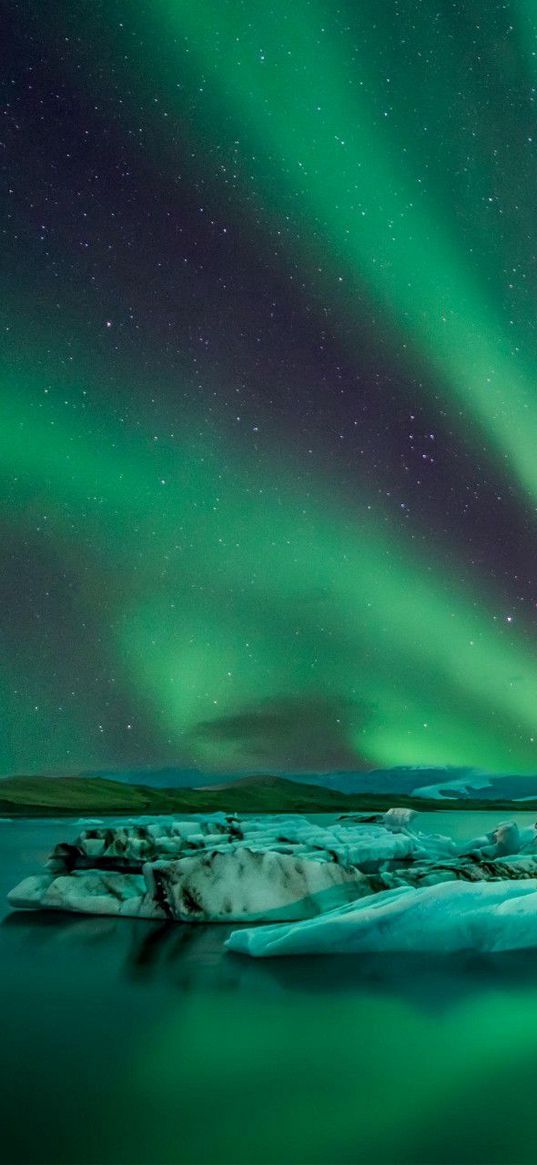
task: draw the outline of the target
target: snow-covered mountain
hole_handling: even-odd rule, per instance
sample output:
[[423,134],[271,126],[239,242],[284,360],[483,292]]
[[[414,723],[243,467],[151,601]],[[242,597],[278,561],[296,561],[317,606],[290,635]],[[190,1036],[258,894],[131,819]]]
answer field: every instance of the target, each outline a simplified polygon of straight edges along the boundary
[[172,766],[165,768],[148,768],[119,772],[86,773],[85,776],[99,776],[130,784],[161,788],[177,789],[222,787],[276,777],[345,794],[383,795],[393,797],[396,805],[398,797],[412,796],[440,801],[451,800],[491,802],[537,800],[537,775],[493,775],[469,767],[441,766],[404,766],[364,771],[340,771],[329,773],[299,773],[291,772],[207,773],[195,768],[187,769]]
[[415,766],[401,766],[387,769],[379,769],[366,772],[360,771],[354,772],[344,771],[332,773],[286,774],[294,780],[322,786],[348,794],[357,793],[397,794],[412,795],[423,786],[433,788],[439,785],[445,786],[453,782],[465,783],[475,778],[475,769],[449,766],[439,767]]
[[164,768],[147,768],[121,771],[103,770],[88,772],[85,776],[102,777],[131,784],[142,784],[150,787],[191,788],[228,785],[240,781],[250,781],[261,778],[280,777],[303,784],[320,786],[324,788],[345,793],[412,794],[418,787],[425,786],[445,785],[453,781],[463,781],[474,777],[474,770],[470,768],[410,766],[364,771],[338,771],[330,773],[322,772],[268,772],[204,772],[198,769],[169,766]]
[[512,801],[519,802],[537,800],[537,775],[516,775],[496,776],[474,773],[463,778],[423,785],[414,789],[412,795],[437,800],[477,800],[485,802],[494,801]]

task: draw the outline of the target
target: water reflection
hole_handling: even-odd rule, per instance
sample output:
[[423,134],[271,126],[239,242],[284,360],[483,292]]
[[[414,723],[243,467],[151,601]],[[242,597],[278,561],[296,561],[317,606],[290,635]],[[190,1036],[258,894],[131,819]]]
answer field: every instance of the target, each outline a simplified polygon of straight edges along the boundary
[[104,917],[81,917],[50,913],[15,912],[2,921],[2,929],[15,933],[22,948],[29,950],[53,945],[64,958],[68,946],[76,957],[85,947],[93,948],[103,943],[118,950],[117,977],[143,987],[166,986],[188,991],[237,991],[263,995],[295,993],[325,996],[362,993],[393,996],[427,1012],[443,1012],[471,997],[511,987],[533,986],[537,979],[537,950],[483,955],[469,952],[446,955],[394,954],[277,958],[256,961],[224,950],[224,940],[234,927],[217,924],[185,924]]
[[[395,1165],[533,1165],[534,1082],[537,1071],[537,951],[495,955],[315,957],[255,961],[223,950],[231,926],[187,925],[74,914],[12,912],[0,928],[0,965],[4,1001],[1,1052],[0,1126],[2,1131],[1,1161],[47,1165],[134,1165],[208,1165],[275,1165]],[[54,832],[48,823],[17,823],[6,835],[0,857],[0,892],[35,869],[41,854],[65,833],[65,822]]]

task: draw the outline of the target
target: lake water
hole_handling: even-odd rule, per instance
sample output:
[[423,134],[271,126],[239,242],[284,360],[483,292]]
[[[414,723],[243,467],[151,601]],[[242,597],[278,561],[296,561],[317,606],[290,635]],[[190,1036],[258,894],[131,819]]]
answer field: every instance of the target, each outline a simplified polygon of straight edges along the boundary
[[[18,913],[1,910],[0,943],[2,1014],[0,1049],[0,1153],[2,1162],[137,1165],[259,1165],[340,1165],[422,1165],[534,1165],[537,1062],[537,951],[498,956],[323,958],[253,961],[223,952],[226,926],[192,926],[43,913]],[[70,821],[18,821],[0,825],[0,897],[26,874],[36,871],[53,844],[81,828]],[[492,827],[499,814],[450,812],[420,815],[419,828],[471,837]],[[516,820],[531,823],[535,815],[521,812]]]

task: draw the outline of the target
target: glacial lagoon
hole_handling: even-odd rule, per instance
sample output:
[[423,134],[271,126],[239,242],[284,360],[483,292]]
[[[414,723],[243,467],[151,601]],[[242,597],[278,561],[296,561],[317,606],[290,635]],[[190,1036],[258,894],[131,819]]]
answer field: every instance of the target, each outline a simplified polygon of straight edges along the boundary
[[[0,1121],[2,1162],[140,1165],[335,1163],[511,1164],[534,1162],[535,1080],[537,1076],[537,950],[494,955],[325,957],[252,960],[225,952],[223,944],[232,927],[45,913],[11,912],[4,900],[9,888],[39,867],[56,841],[75,836],[82,826],[73,820],[21,820],[0,823],[0,888],[3,918],[0,927],[0,968],[3,990]],[[468,838],[486,832],[497,823],[498,813],[451,812],[419,815],[419,828]],[[520,825],[533,823],[534,814],[514,814]]]

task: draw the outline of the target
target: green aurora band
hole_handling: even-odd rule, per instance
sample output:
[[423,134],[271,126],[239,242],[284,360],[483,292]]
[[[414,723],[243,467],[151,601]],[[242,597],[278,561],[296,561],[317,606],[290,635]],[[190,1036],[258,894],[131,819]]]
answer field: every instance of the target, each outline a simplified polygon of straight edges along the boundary
[[[3,373],[1,446],[3,475],[10,490],[8,520],[39,544],[77,581],[70,611],[102,631],[101,647],[126,694],[125,741],[136,736],[138,717],[153,731],[154,749],[144,762],[174,759],[215,769],[289,767],[301,752],[308,767],[414,764],[471,765],[497,772],[537,770],[537,669],[526,639],[506,618],[499,597],[465,578],[448,555],[421,552],[392,525],[372,490],[353,506],[321,475],[307,497],[284,453],[261,469],[218,428],[211,433],[192,415],[172,440],[165,417],[158,438],[149,414],[137,429],[121,426],[112,412],[69,414],[59,398],[42,409],[43,378],[34,352],[23,371]],[[383,124],[372,104],[376,81],[366,56],[358,61],[320,3],[243,4],[157,0],[146,31],[146,55],[131,88],[156,93],[166,115],[146,150],[156,168],[162,147],[173,157],[172,127],[188,105],[190,117],[229,162],[236,138],[241,137],[238,186],[244,196],[254,191],[267,224],[280,224],[286,243],[338,305],[351,353],[354,298],[365,284],[372,303],[392,322],[394,341],[431,374],[428,382],[476,443],[488,443],[498,463],[537,505],[537,425],[533,306],[515,286],[511,299],[490,292],[490,277],[500,279],[511,228],[489,246],[487,279],[475,257],[478,235],[456,230],[439,197],[421,191],[418,152],[412,148],[410,111],[398,149],[390,113]],[[12,741],[0,758],[3,770],[107,763],[112,726],[106,722],[109,692],[85,694],[73,681],[72,704],[65,708],[52,652],[34,663],[33,639],[21,644],[15,630],[5,646],[1,693]],[[188,78],[204,77],[197,104],[176,84],[172,59]],[[347,77],[359,67],[364,74],[363,101],[349,96]],[[451,77],[440,68],[433,100],[441,108]],[[76,392],[92,394],[93,370],[88,356]],[[492,174],[489,155],[483,150],[484,190]],[[533,5],[520,5],[521,26],[533,10]],[[78,644],[67,662],[75,677]]]
[[[481,283],[474,247],[461,248],[460,233],[421,190],[423,163],[412,157],[412,145],[395,147],[389,118],[381,125],[367,94],[379,92],[365,54],[357,61],[344,35],[337,36],[329,8],[308,0],[278,0],[269,8],[257,2],[246,12],[242,3],[206,3],[197,7],[184,0],[160,0],[161,22],[154,34],[153,52],[162,54],[162,43],[176,43],[182,70],[188,69],[188,53],[193,55],[208,92],[197,108],[199,121],[220,148],[235,136],[249,140],[253,157],[246,180],[258,193],[265,212],[272,220],[297,224],[286,240],[303,257],[317,251],[319,279],[338,297],[342,314],[352,317],[352,298],[357,286],[365,282],[379,311],[385,313],[404,342],[433,371],[432,383],[442,383],[452,413],[476,422],[502,464],[537,504],[537,412],[535,402],[537,350],[524,351],[523,339],[533,332],[533,303],[510,304],[507,313],[494,304],[489,289]],[[445,73],[434,80],[435,100],[440,106],[452,88],[452,77]],[[363,74],[363,101],[349,96],[348,77],[353,69]],[[161,92],[160,100],[180,118],[176,85]],[[371,24],[370,5],[358,6],[365,28]],[[496,270],[496,281],[506,284],[505,271]],[[407,125],[402,141],[413,141]],[[167,139],[161,122],[159,141]],[[533,45],[537,49],[537,35],[532,25]]]
[[[285,466],[265,477],[237,450],[219,440],[191,436],[198,430],[193,416],[173,442],[152,438],[150,426],[127,433],[112,415],[86,418],[66,418],[61,394],[42,413],[42,379],[36,374],[5,382],[0,442],[3,469],[13,486],[10,512],[31,539],[36,523],[35,498],[47,497],[48,512],[40,525],[61,563],[77,558],[79,612],[96,610],[109,635],[108,651],[129,678],[164,750],[211,768],[257,766],[285,757],[293,743],[282,707],[298,718],[298,738],[305,753],[311,716],[321,715],[326,763],[341,757],[374,766],[398,763],[476,764],[498,771],[534,769],[537,677],[531,653],[510,626],[465,584],[408,547],[366,496],[352,510],[319,482],[318,493],[303,497]],[[58,715],[51,676],[42,675],[37,716],[22,712],[12,696],[11,719],[25,725],[19,765],[29,767],[54,724],[49,760],[66,744],[64,718]],[[66,754],[78,759],[77,738],[88,736],[88,707],[83,699],[70,712],[71,736]],[[85,529],[86,537],[73,542],[72,528]],[[91,389],[89,370],[82,382]],[[20,656],[12,676],[15,688]]]

